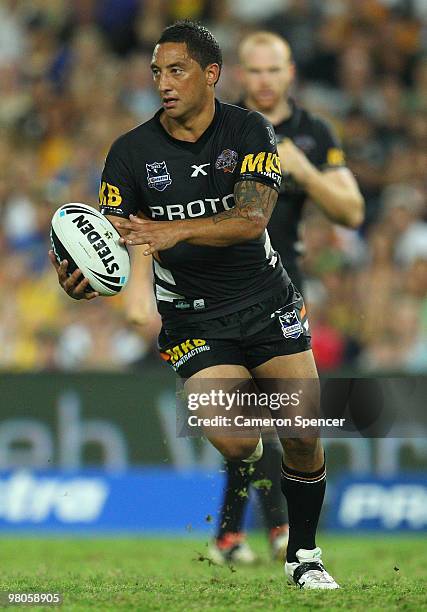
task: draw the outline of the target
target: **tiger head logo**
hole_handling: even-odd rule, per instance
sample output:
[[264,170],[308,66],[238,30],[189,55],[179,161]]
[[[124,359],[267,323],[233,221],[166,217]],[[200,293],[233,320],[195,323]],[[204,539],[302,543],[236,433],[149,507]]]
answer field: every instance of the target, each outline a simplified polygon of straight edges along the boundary
[[237,165],[238,159],[238,155],[236,151],[229,149],[224,149],[217,159],[215,164],[215,168],[219,170],[223,170],[224,172],[228,172],[233,173]]

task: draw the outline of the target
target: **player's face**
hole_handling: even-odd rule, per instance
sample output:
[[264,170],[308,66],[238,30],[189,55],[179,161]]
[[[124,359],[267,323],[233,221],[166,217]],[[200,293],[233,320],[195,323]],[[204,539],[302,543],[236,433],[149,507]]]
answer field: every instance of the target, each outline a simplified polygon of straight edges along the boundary
[[185,43],[163,43],[155,47],[152,60],[151,67],[154,81],[159,92],[164,111],[172,118],[177,119],[189,116],[203,106],[208,92],[207,71],[203,71],[200,65],[189,54]]
[[267,112],[274,109],[276,105],[282,101],[287,94],[294,77],[295,69],[289,53],[285,48],[278,44],[256,44],[246,49],[241,68],[241,79],[246,94],[259,110]]

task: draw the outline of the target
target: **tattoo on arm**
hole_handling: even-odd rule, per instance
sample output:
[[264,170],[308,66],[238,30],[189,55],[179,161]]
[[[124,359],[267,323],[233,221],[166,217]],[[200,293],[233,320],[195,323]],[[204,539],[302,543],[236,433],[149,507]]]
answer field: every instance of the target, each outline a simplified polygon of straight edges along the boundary
[[277,200],[278,194],[273,188],[258,182],[250,180],[237,182],[234,192],[235,205],[232,209],[224,211],[213,216],[212,218],[215,224],[228,219],[245,219],[251,221],[264,221],[267,225]]

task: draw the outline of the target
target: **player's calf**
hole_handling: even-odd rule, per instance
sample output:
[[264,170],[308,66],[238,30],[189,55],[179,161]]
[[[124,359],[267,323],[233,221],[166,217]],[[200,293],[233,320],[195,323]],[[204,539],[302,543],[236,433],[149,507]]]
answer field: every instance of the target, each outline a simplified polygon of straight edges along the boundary
[[313,438],[301,438],[282,441],[285,453],[281,474],[281,486],[288,503],[289,521],[289,539],[287,551],[287,563],[294,563],[298,561],[297,553],[300,549],[310,551],[316,549],[316,534],[318,522],[324,499],[326,484],[326,469],[323,450],[319,439]]

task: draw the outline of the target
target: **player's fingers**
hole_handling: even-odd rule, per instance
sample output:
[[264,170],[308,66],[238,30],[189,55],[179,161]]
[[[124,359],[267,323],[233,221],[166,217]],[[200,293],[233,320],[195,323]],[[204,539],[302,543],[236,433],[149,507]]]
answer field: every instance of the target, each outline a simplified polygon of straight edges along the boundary
[[125,243],[130,245],[133,246],[145,244],[149,242],[149,237],[145,234],[140,234],[130,233],[125,239]]
[[140,234],[130,233],[125,237],[119,238],[119,242],[124,245],[128,244],[132,245],[136,245],[143,244],[144,242],[143,238]]
[[116,222],[114,223],[115,227],[119,229],[133,230],[134,228],[134,224],[133,226],[132,222],[126,220],[122,220],[118,222]]
[[76,298],[77,299],[81,299],[84,295],[85,290],[89,284],[89,280],[85,278],[80,282],[73,288],[71,293],[72,297]]
[[59,265],[58,269],[57,270],[59,282],[60,283],[62,287],[67,280],[67,274],[68,262],[67,260],[63,260]]
[[69,277],[67,277],[62,286],[67,293],[72,294],[72,293],[75,289],[81,275],[81,271],[77,268]]
[[99,296],[100,294],[97,292],[91,292],[89,293],[85,293],[84,295],[84,299],[89,300],[91,300]]
[[129,220],[122,220],[115,223],[115,227],[119,230],[136,231],[140,231],[142,225],[148,222],[137,217],[131,216]]
[[152,255],[154,253],[158,250],[158,246],[152,245],[147,244],[145,250],[144,248],[143,254],[146,256]]
[[54,250],[49,250],[48,255],[51,262],[57,271],[59,268],[59,264],[53,251]]
[[145,223],[148,221],[139,218],[139,217],[136,216],[131,214],[129,218],[133,224],[134,223],[140,225]]

